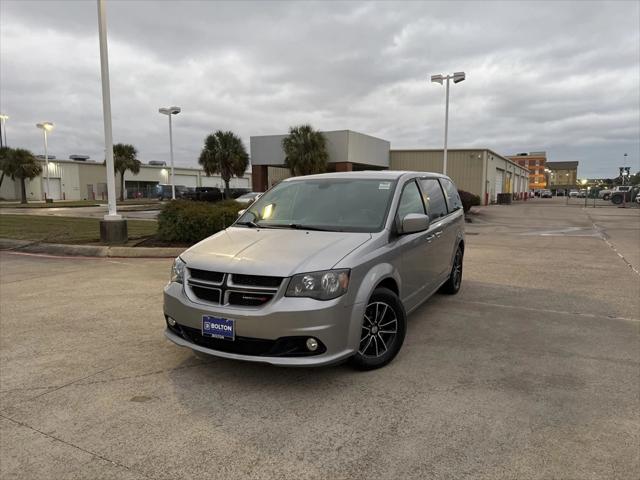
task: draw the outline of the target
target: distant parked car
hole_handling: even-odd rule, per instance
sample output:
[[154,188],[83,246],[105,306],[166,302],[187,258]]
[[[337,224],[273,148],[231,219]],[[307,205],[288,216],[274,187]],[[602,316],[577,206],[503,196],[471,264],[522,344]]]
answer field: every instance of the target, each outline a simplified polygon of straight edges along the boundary
[[[172,199],[172,186],[165,184],[156,185],[156,197],[161,200],[168,199]],[[180,185],[175,185],[175,198],[188,198],[189,192],[188,186]]]
[[577,198],[579,193],[578,190],[572,189],[569,193],[569,197],[576,198]]
[[196,187],[194,191],[190,195],[188,198],[195,201],[202,201],[213,202],[217,201],[222,200],[223,196],[221,189],[217,187]]
[[586,198],[587,196],[587,190],[585,189],[583,189],[579,191],[577,197],[580,198]]
[[540,195],[541,198],[552,198],[552,194],[550,190],[541,190]]
[[236,202],[248,205],[258,199],[262,194],[263,193],[257,192],[249,192],[235,199]]
[[241,196],[251,192],[252,191],[248,188],[230,188],[230,195],[231,199],[236,199]]

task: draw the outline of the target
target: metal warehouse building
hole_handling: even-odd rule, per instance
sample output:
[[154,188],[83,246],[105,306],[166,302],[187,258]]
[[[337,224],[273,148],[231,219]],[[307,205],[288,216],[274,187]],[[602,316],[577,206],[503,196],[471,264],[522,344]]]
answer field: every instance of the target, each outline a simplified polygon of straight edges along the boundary
[[[50,197],[54,199],[79,200],[106,200],[107,195],[106,184],[106,167],[101,163],[90,161],[58,160],[49,160],[49,173]],[[146,197],[155,195],[155,187],[160,184],[170,184],[170,168],[165,166],[142,164],[139,173],[135,175],[128,171],[125,174],[125,198],[132,198],[140,196]],[[223,181],[219,175],[207,177],[202,169],[181,167],[175,169],[175,184],[189,187],[206,186],[223,187]],[[46,187],[46,167],[45,162],[41,160],[43,174],[30,181],[26,181],[27,199],[32,200],[43,200]],[[20,199],[21,192],[20,182],[5,177],[0,190],[0,198],[7,200]],[[249,188],[251,181],[248,172],[243,178],[232,178],[230,184],[231,188]],[[116,173],[116,193],[120,195],[120,176]]]
[[[443,150],[433,149],[391,150],[389,141],[348,130],[324,132],[329,156],[329,171],[375,170],[386,169],[443,172]],[[528,189],[529,170],[489,149],[449,149],[447,172],[459,188],[478,195],[485,204],[495,202],[499,193],[513,193],[521,197]],[[285,166],[285,156],[282,147],[282,141],[286,135],[253,136],[250,140],[253,190],[262,191],[289,176],[289,171]]]
[[[458,189],[467,191],[479,196],[485,205],[496,201],[498,193],[512,193],[519,197],[523,197],[528,190],[529,173],[527,169],[489,149],[448,149],[447,162],[447,175],[453,179]],[[442,172],[443,168],[443,150],[421,149],[417,150],[390,150],[390,167],[395,170],[410,170]]]

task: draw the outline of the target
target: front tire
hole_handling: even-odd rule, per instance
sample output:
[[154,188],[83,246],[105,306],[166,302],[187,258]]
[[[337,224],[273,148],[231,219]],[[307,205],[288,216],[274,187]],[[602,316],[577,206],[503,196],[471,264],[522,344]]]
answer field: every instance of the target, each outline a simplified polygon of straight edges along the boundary
[[371,370],[383,367],[392,361],[399,352],[404,340],[406,332],[406,314],[399,298],[394,292],[385,288],[376,288],[373,293],[365,309],[358,351],[350,360],[351,365],[360,370]]
[[616,195],[611,198],[612,203],[616,205],[619,205],[623,203],[623,197],[620,195]]
[[450,275],[448,279],[441,288],[441,292],[446,294],[453,295],[457,294],[461,288],[463,268],[463,250],[461,246],[458,246],[454,259]]

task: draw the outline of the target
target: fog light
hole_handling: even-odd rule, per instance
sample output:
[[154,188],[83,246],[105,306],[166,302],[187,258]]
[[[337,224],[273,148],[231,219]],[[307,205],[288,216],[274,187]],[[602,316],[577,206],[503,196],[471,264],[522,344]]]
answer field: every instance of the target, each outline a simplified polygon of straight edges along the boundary
[[315,351],[318,347],[318,341],[314,338],[308,338],[306,341],[306,345],[309,351]]
[[176,321],[171,317],[167,317],[167,321],[169,325],[173,327],[174,326],[176,325]]

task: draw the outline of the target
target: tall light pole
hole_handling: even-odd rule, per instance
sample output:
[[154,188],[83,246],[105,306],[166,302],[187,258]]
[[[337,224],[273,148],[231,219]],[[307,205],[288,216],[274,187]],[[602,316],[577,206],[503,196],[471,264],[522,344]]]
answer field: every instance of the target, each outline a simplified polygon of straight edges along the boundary
[[100,55],[103,109],[103,116],[105,143],[105,157],[107,182],[108,212],[100,223],[101,241],[108,243],[124,243],[127,239],[127,221],[117,214],[113,149],[110,94],[106,14],[104,0],[97,0]]
[[181,112],[181,108],[176,106],[167,107],[159,108],[159,113],[167,115],[169,120],[169,128],[170,150],[170,156],[171,178],[172,195],[172,199],[175,200],[175,193],[174,170],[174,157],[173,152],[172,129],[172,115],[176,115]]
[[41,123],[37,123],[35,126],[43,131],[44,145],[45,162],[46,174],[46,184],[45,201],[47,202],[51,201],[50,196],[50,177],[48,157],[48,132],[52,131],[55,125],[51,122],[43,122]]
[[[6,138],[6,128],[5,123],[7,122],[5,121],[9,119],[9,116],[4,114],[0,114],[0,124],[1,128],[0,133],[0,146],[4,146],[6,147],[8,146]],[[4,143],[2,137],[2,136],[4,133]]]
[[431,82],[436,83],[443,84],[444,80],[446,80],[446,95],[445,118],[444,144],[443,161],[443,174],[447,174],[447,158],[448,128],[449,102],[449,92],[450,80],[453,79],[454,83],[458,83],[464,81],[466,77],[465,72],[456,72],[450,75],[444,75],[440,74],[431,76]]

